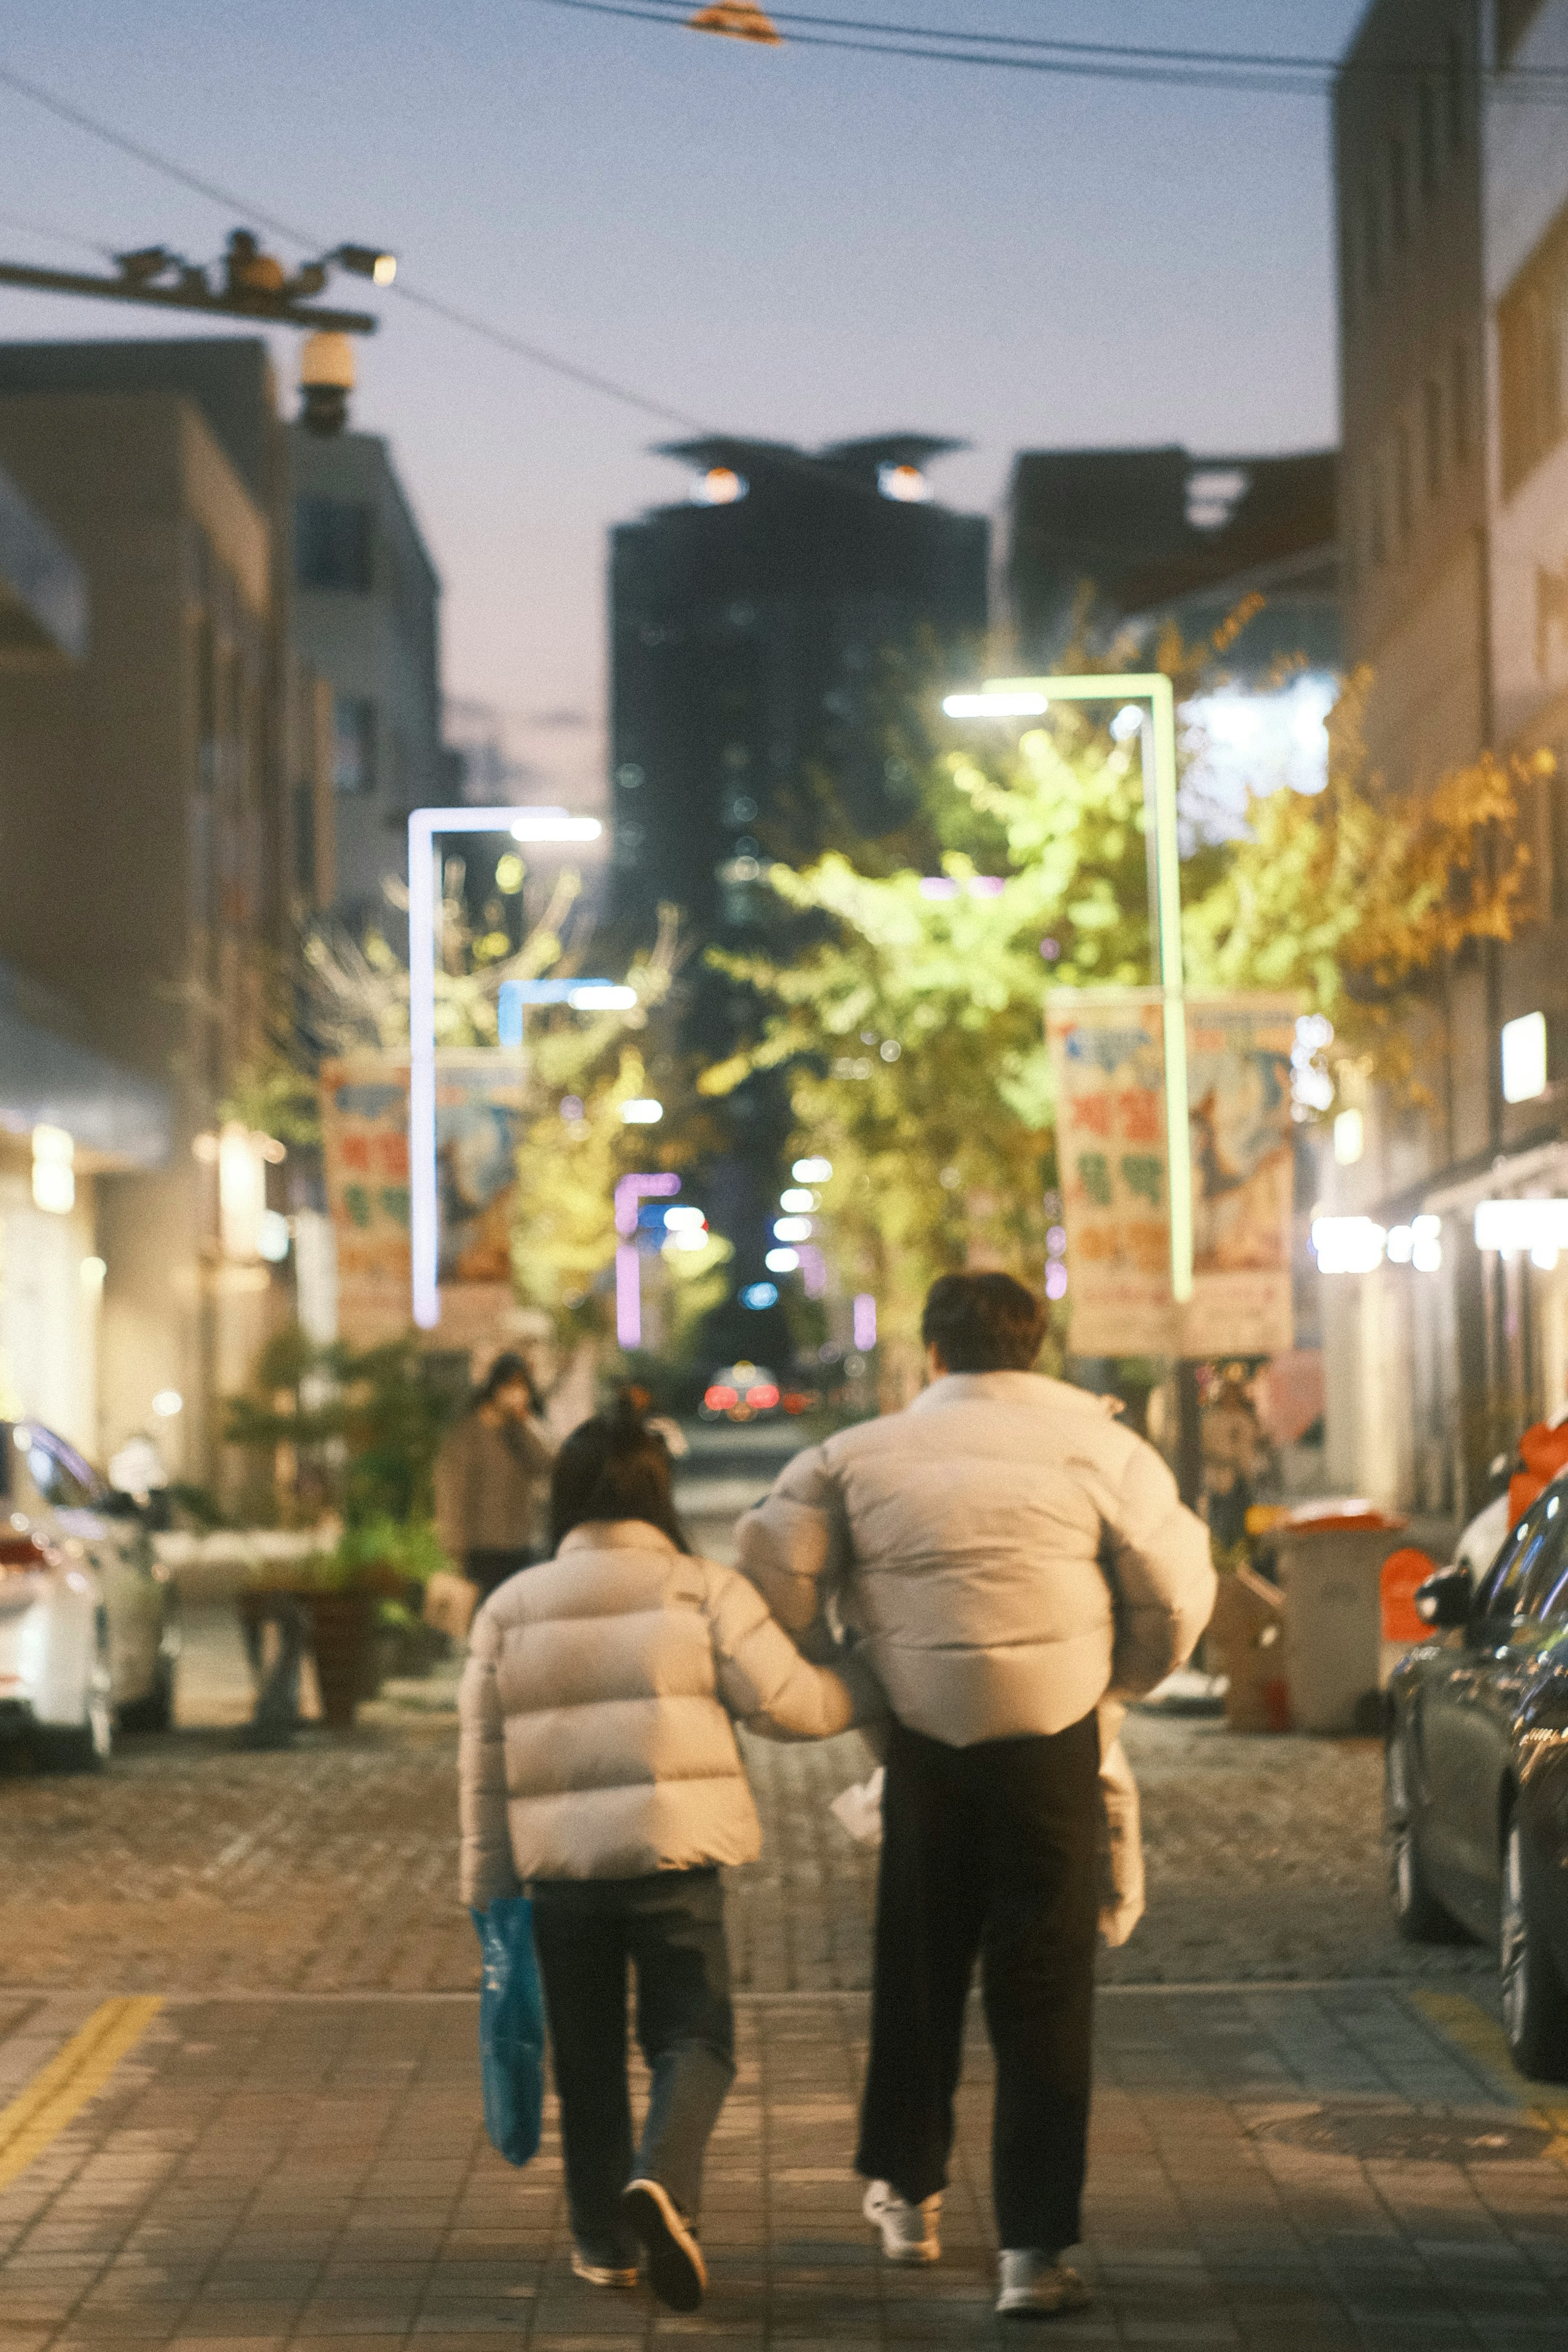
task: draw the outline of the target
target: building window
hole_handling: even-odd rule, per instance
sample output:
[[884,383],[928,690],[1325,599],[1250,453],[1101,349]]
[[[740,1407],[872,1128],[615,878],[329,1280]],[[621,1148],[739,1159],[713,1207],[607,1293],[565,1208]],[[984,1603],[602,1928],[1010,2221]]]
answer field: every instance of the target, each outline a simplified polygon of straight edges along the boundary
[[1568,210],[1565,206],[1505,294],[1498,310],[1502,488],[1508,496],[1568,434],[1564,376],[1564,338],[1568,333]]
[[302,496],[296,501],[296,576],[300,588],[368,593],[373,585],[374,512],[368,502],[321,496]]
[[1465,150],[1468,116],[1468,64],[1465,37],[1462,31],[1455,28],[1447,36],[1445,88],[1447,141],[1450,153],[1458,158]]
[[1429,379],[1425,385],[1423,402],[1425,479],[1428,498],[1435,500],[1440,496],[1443,478],[1443,405],[1441,387],[1436,379]]
[[1402,545],[1408,545],[1414,528],[1414,509],[1412,453],[1412,437],[1407,424],[1402,420],[1395,425],[1394,436],[1394,485],[1397,531]]
[[1381,240],[1381,211],[1377,188],[1374,182],[1368,180],[1363,186],[1362,205],[1362,253],[1363,287],[1369,294],[1376,292],[1381,283],[1382,265]]
[[1422,80],[1417,92],[1417,141],[1419,184],[1423,200],[1429,205],[1434,200],[1438,187],[1438,131],[1436,100],[1430,80]]
[[1388,177],[1391,232],[1392,241],[1396,247],[1403,247],[1408,240],[1409,217],[1406,152],[1404,139],[1394,135],[1388,142]]
[[1462,468],[1468,463],[1472,445],[1469,358],[1467,346],[1462,340],[1456,343],[1452,357],[1451,410],[1453,447],[1456,466]]
[[1541,10],[1542,0],[1497,0],[1496,18],[1497,35],[1497,57],[1499,67],[1506,67],[1510,64],[1526,32]]
[[376,715],[374,703],[369,698],[338,694],[333,698],[333,782],[337,791],[347,793],[373,793],[376,785]]

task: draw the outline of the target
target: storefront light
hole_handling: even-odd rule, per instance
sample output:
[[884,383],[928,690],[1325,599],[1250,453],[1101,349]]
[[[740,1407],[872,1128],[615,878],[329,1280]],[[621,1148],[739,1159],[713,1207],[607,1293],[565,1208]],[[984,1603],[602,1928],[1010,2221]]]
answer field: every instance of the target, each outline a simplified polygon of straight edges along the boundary
[[1310,1233],[1320,1272],[1328,1275],[1369,1273],[1376,1270],[1384,1261],[1386,1238],[1385,1229],[1366,1216],[1330,1217],[1314,1219]]
[[42,1123],[32,1129],[32,1197],[37,1208],[58,1215],[69,1213],[75,1205],[74,1139],[67,1129]]
[[1504,1100],[1511,1104],[1537,1098],[1546,1093],[1548,1079],[1548,1049],[1547,1026],[1544,1013],[1537,1010],[1503,1024],[1501,1031],[1501,1085]]
[[829,1160],[820,1157],[808,1157],[796,1160],[792,1166],[792,1174],[798,1182],[810,1185],[826,1182],[831,1179],[834,1167]]
[[1547,1269],[1555,1265],[1558,1253],[1568,1248],[1568,1200],[1537,1198],[1482,1201],[1476,1208],[1473,1232],[1478,1249],[1510,1255],[1527,1252],[1533,1263]]
[[785,1244],[794,1244],[810,1240],[814,1230],[810,1218],[797,1215],[777,1217],[773,1226],[775,1241]]

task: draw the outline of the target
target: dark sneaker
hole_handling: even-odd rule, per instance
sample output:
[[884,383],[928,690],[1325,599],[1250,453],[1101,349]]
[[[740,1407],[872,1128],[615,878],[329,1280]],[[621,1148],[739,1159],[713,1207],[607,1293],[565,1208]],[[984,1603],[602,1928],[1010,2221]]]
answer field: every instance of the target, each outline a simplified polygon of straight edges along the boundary
[[635,2263],[625,2266],[596,2263],[587,2257],[574,2244],[571,2257],[571,2268],[576,2277],[595,2287],[609,2289],[635,2289],[638,2280],[638,2271]]
[[1085,2309],[1092,2303],[1091,2292],[1075,2270],[1049,2254],[1027,2249],[1002,2251],[999,2260],[999,2295],[994,2308],[999,2316],[1020,2320],[1036,2320]]
[[649,2179],[632,2179],[622,2195],[622,2209],[627,2222],[646,2249],[650,2284],[658,2298],[673,2310],[685,2313],[700,2307],[707,2284],[706,2267],[694,2231],[662,2185]]

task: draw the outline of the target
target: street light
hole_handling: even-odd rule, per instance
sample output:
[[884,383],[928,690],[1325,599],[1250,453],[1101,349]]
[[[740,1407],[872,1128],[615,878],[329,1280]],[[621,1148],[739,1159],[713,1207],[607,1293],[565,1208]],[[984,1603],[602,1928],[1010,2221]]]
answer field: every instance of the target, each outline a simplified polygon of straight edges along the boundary
[[458,806],[415,809],[408,817],[410,1066],[409,1096],[411,1279],[413,1322],[422,1329],[437,1328],[439,1319],[436,1093],[435,966],[439,886],[436,845],[437,835],[454,833],[510,833],[515,840],[580,841],[596,838],[603,829],[597,819],[571,817],[562,809]]
[[[1149,706],[1139,712],[1152,901],[1155,923],[1163,1015],[1172,1291],[1177,1305],[1193,1297],[1193,1202],[1180,894],[1174,709],[1171,680],[1162,673],[1010,678],[987,681],[980,692],[955,693],[944,699],[943,709],[951,718],[1001,719],[1044,715],[1053,702],[1113,701],[1123,706]],[[1133,731],[1128,723],[1118,730],[1119,738]]]

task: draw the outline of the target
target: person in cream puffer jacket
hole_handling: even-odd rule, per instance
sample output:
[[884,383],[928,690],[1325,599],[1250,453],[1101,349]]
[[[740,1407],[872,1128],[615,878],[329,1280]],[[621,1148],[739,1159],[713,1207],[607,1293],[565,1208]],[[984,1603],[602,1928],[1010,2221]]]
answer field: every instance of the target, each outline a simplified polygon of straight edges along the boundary
[[739,1561],[784,1625],[813,1653],[833,1622],[857,1637],[889,1701],[868,2074],[856,2166],[870,2181],[864,2208],[893,2260],[935,2260],[969,1980],[979,1960],[997,2066],[993,2182],[1002,2265],[999,2313],[1034,2317],[1080,2306],[1088,2293],[1060,2254],[1079,2240],[1086,2156],[1100,1848],[1130,1776],[1114,1740],[1124,1701],[1149,1690],[1187,1657],[1210,1615],[1215,1587],[1205,1528],[1180,1502],[1171,1472],[1149,1444],[1116,1424],[1107,1402],[1032,1371],[1046,1330],[1043,1303],[1006,1274],[943,1276],[931,1289],[922,1323],[931,1382],[908,1409],[839,1433],[788,1465],[767,1498],[741,1522]]
[[[657,2294],[682,2311],[700,2303],[706,2276],[693,2228],[704,2151],[733,2074],[733,2031],[719,1867],[757,1858],[761,1831],[732,1721],[785,1739],[827,1738],[881,1709],[875,1681],[850,1658],[837,1671],[805,1661],[747,1580],[689,1552],[673,1508],[668,1454],[661,1439],[631,1416],[587,1422],[560,1448],[552,1482],[553,1558],[505,1581],[476,1615],[459,1699],[462,1898],[477,1911],[528,1888],[554,2063],[577,2274],[600,2286],[635,2285],[640,2239]],[[646,2126],[635,2157],[626,2063],[626,1973],[637,1970],[638,2037],[653,2079]]]

